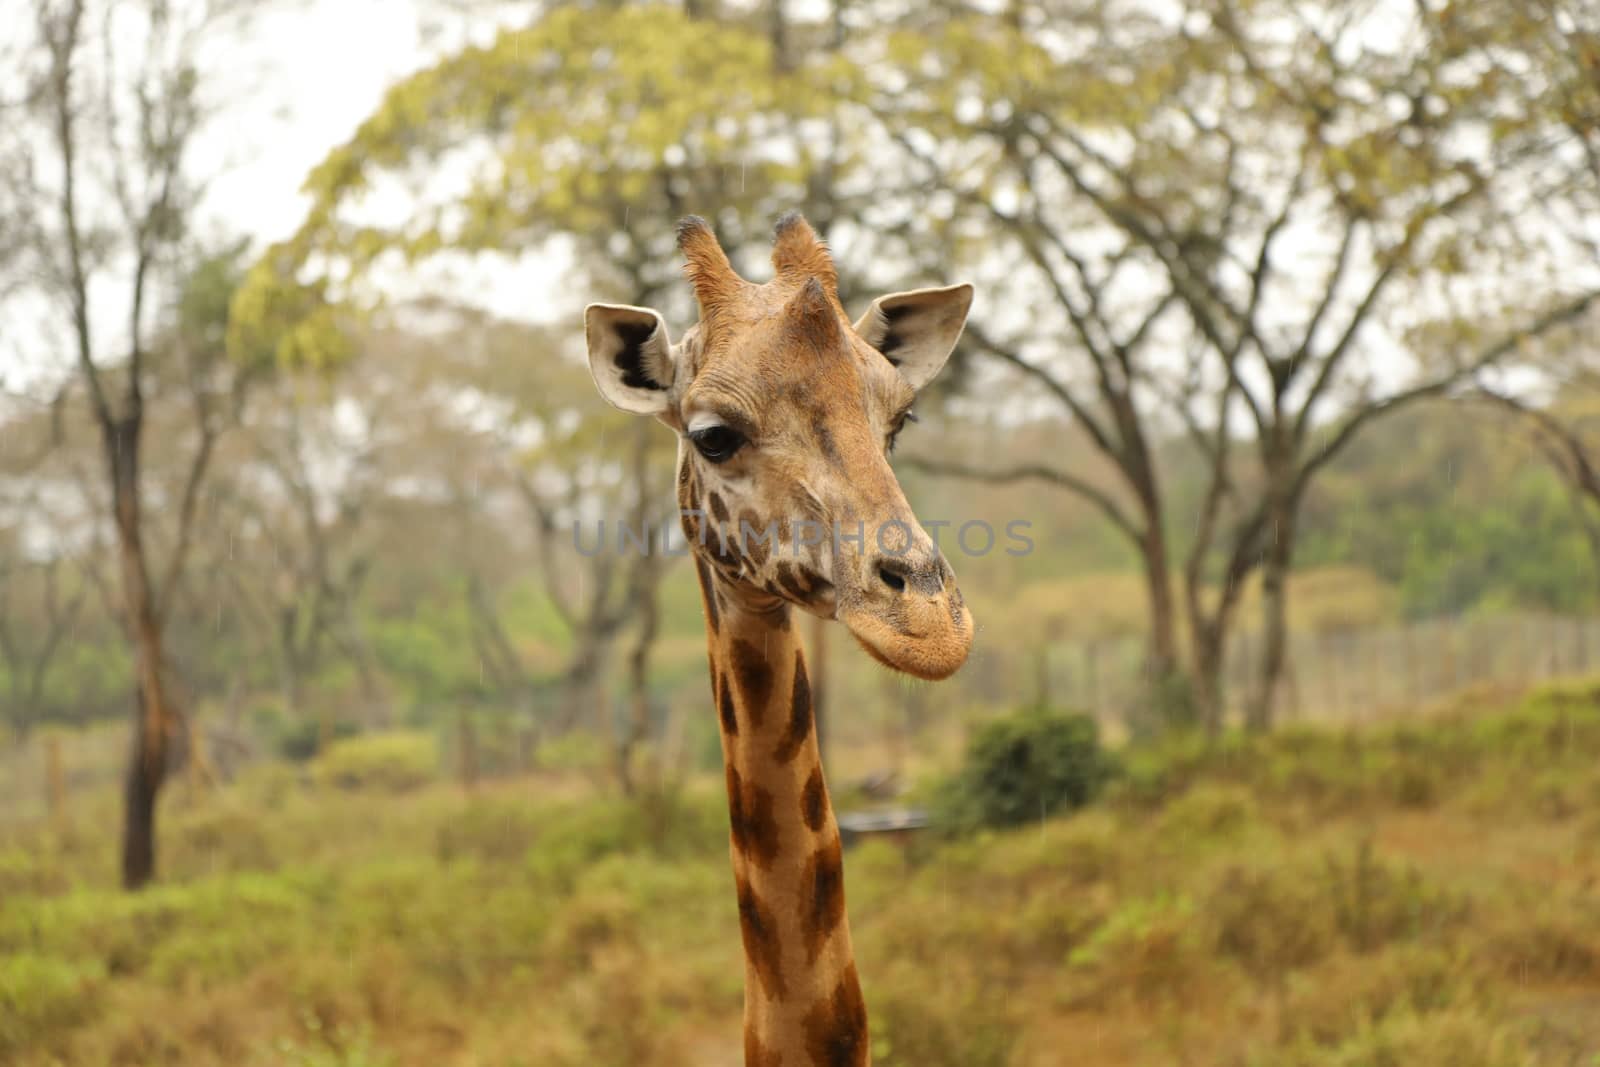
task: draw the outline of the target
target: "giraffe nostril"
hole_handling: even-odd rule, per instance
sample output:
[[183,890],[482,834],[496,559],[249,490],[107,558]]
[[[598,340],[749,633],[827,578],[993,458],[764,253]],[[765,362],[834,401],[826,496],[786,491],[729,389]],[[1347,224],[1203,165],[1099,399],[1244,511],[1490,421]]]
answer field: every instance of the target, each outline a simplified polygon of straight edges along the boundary
[[878,574],[882,582],[891,589],[897,592],[903,591],[907,585],[904,577],[886,565],[881,565],[878,569]]

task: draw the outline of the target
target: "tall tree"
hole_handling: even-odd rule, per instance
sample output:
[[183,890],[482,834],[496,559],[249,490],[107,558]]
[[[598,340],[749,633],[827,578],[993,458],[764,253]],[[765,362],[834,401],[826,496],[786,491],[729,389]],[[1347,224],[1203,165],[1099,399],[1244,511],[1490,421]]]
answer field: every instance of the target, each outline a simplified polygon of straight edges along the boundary
[[[470,47],[393,86],[376,112],[307,177],[312,206],[298,232],[264,256],[238,303],[237,337],[269,340],[288,359],[317,362],[339,356],[331,325],[342,308],[370,306],[376,299],[369,282],[378,263],[419,262],[446,253],[517,256],[561,242],[576,253],[572,268],[624,301],[669,294],[687,316],[675,248],[674,223],[689,211],[713,216],[725,241],[752,249],[767,247],[767,230],[778,215],[808,201],[808,177],[837,149],[825,138],[773,133],[799,120],[826,118],[831,76],[844,71],[830,60],[779,71],[767,22],[757,27],[701,19],[665,5],[620,6],[602,9],[557,8],[481,47]],[[371,210],[374,192],[399,182],[412,194],[403,217]]]
[[1596,569],[1600,574],[1600,347],[1593,342],[1600,315],[1591,315],[1580,333],[1567,339],[1568,343],[1537,346],[1533,363],[1544,372],[1541,379],[1543,397],[1514,389],[1502,376],[1481,382],[1480,394],[1499,408],[1512,414],[1529,430],[1536,445],[1566,487],[1573,504],[1573,512],[1587,540]]
[[[874,107],[932,184],[951,199],[949,232],[992,235],[978,250],[983,261],[1017,264],[1007,301],[1031,313],[986,315],[972,334],[978,348],[1044,390],[1087,434],[1116,476],[1109,486],[1048,462],[974,474],[1044,478],[1092,501],[1131,542],[1144,566],[1152,619],[1151,660],[1163,670],[1177,658],[1172,540],[1189,542],[1182,577],[1194,685],[1210,729],[1222,724],[1221,661],[1244,579],[1262,570],[1264,642],[1246,721],[1264,729],[1286,664],[1287,590],[1300,508],[1316,477],[1365,425],[1415,400],[1454,391],[1477,370],[1510,357],[1524,341],[1574,321],[1600,293],[1588,231],[1600,189],[1581,149],[1591,133],[1568,118],[1578,76],[1550,42],[1562,5],[1380,6],[1354,2],[1214,0],[1176,10],[1135,0],[1110,5],[1048,2],[1011,4],[999,17],[960,7],[922,16],[892,41]],[[1180,427],[1211,471],[1203,494],[1181,514],[1163,482],[1153,442]],[[1444,330],[1456,338],[1445,359],[1433,338]]]
[[[673,226],[687,212],[714,215],[730,243],[767,248],[766,230],[781,212],[807,203],[819,159],[839,156],[836,140],[801,133],[802,119],[822,117],[826,95],[815,64],[795,64],[797,30],[774,4],[742,23],[700,18],[717,5],[615,5],[597,9],[554,8],[483,47],[469,48],[393,87],[376,113],[308,177],[313,205],[300,231],[264,256],[236,304],[236,340],[272,343],[289,360],[317,363],[346,355],[335,323],[349,308],[368,311],[380,303],[368,282],[378,262],[421,261],[443,253],[516,256],[560,242],[575,254],[572,265],[614,301],[666,305],[692,319],[680,278]],[[553,610],[567,627],[572,645],[553,724],[562,728],[595,702],[606,658],[626,629],[635,633],[628,662],[630,712],[618,733],[618,770],[629,767],[648,703],[645,678],[657,629],[654,596],[667,562],[658,555],[577,555],[570,547],[573,518],[596,516],[659,528],[671,503],[670,487],[615,477],[645,461],[645,447],[630,433],[608,433],[607,421],[588,417],[526,443],[528,426],[561,427],[552,388],[560,345],[521,355],[531,379],[527,389],[508,388],[503,377],[489,387],[516,400],[504,416],[501,473],[528,509]],[[493,596],[468,584],[476,634],[498,675],[524,678],[513,644],[498,632]],[[403,220],[385,223],[366,211],[370,191],[398,180],[415,194]],[[535,311],[578,313],[553,303]]]
[[[194,317],[225,309],[230,295],[216,285],[226,272],[202,269],[179,296],[177,280],[184,271],[187,221],[198,196],[188,158],[206,114],[196,62],[199,42],[239,5],[221,2],[176,5],[158,0],[116,4],[80,0],[45,0],[35,5],[16,69],[23,100],[9,108],[0,151],[0,196],[11,222],[10,265],[32,284],[17,286],[23,298],[42,295],[60,328],[46,331],[68,347],[100,437],[126,626],[137,669],[133,738],[126,781],[122,879],[132,889],[147,883],[155,872],[156,802],[184,722],[164,643],[166,617],[190,550],[189,529],[234,382],[222,366],[221,322]],[[142,464],[148,405],[169,393],[192,401],[192,462],[176,507],[179,525],[163,566],[156,566],[143,493]]]

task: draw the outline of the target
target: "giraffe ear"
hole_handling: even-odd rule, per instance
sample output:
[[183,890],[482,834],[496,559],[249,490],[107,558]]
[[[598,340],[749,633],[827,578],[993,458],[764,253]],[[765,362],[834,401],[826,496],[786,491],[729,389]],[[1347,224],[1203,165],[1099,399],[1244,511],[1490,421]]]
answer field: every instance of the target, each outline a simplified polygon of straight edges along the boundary
[[876,300],[855,324],[857,334],[884,355],[914,389],[919,389],[934,377],[946,362],[962,332],[972,302],[974,290],[969,283],[949,287],[923,289],[883,296]]
[[648,308],[595,303],[585,309],[585,329],[590,369],[600,394],[615,407],[634,414],[659,415],[666,409],[674,369],[670,341],[666,325],[658,313]]

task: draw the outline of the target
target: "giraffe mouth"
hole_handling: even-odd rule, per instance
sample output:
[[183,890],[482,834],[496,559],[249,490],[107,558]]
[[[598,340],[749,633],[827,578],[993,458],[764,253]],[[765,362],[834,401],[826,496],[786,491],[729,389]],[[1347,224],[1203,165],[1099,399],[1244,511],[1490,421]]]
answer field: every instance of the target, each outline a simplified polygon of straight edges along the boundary
[[888,612],[857,610],[841,613],[839,617],[859,644],[873,659],[894,670],[926,680],[942,680],[954,674],[966,661],[975,629],[971,613],[964,608],[959,593],[927,598],[919,605]]

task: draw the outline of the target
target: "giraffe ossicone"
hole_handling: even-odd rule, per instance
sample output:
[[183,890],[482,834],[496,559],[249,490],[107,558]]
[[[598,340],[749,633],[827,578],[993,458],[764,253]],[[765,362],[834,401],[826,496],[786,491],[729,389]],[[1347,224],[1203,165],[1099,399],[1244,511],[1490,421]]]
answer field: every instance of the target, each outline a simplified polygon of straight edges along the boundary
[[[745,960],[745,1056],[748,1067],[856,1066],[869,1062],[867,1020],[846,922],[840,842],[820,763],[806,663],[791,616],[793,608],[842,622],[873,659],[923,679],[946,678],[965,662],[975,629],[950,567],[913,513],[887,460],[895,438],[906,424],[916,392],[943,367],[963,328],[974,290],[967,284],[881,296],[852,324],[837,295],[837,273],[827,248],[804,219],[791,212],[774,227],[773,279],[758,285],[738,276],[706,222],[691,215],[679,224],[678,237],[701,316],[676,344],[657,311],[627,305],[591,304],[584,315],[590,366],[601,396],[623,411],[656,417],[679,435],[677,500],[703,593],[714,709],[720,725],[730,813],[730,847]],[[833,532],[833,536],[800,536],[802,525]]]

